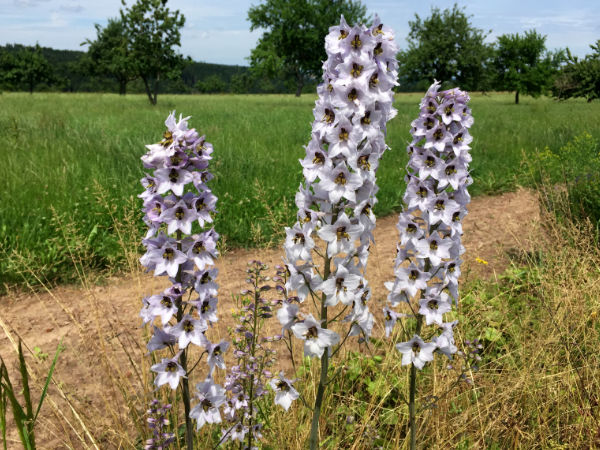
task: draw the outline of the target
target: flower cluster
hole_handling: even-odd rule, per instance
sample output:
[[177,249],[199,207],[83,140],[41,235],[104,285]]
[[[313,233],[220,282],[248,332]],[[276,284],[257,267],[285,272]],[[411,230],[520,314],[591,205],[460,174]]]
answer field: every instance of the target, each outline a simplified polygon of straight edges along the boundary
[[150,352],[168,348],[171,352],[171,356],[152,366],[151,370],[157,374],[154,382],[157,387],[167,384],[175,390],[182,379],[187,392],[187,366],[188,350],[193,346],[200,346],[208,356],[209,379],[199,389],[198,395],[205,399],[208,392],[219,391],[210,379],[215,366],[223,368],[222,354],[227,348],[227,343],[212,344],[204,335],[211,324],[217,321],[217,285],[215,281],[217,270],[213,267],[217,252],[216,247],[218,235],[213,228],[206,229],[206,225],[212,223],[217,198],[206,184],[213,177],[208,168],[213,148],[196,130],[188,128],[188,118],[181,118],[177,121],[173,111],[164,122],[167,128],[160,143],[146,146],[149,151],[141,158],[145,168],[154,171],[141,180],[145,190],[139,197],[143,199],[144,222],[148,225],[148,232],[143,242],[147,252],[141,257],[141,263],[156,276],[167,275],[172,284],[161,293],[144,298],[140,315],[144,323],[153,325],[153,334],[147,346]]
[[248,265],[246,282],[251,285],[251,289],[242,291],[240,310],[234,316],[239,322],[233,331],[236,335],[232,342],[237,363],[228,372],[224,386],[230,396],[224,408],[224,414],[228,424],[223,430],[222,442],[229,440],[242,442],[247,441],[246,448],[254,448],[252,443],[258,441],[262,438],[261,430],[262,424],[257,416],[258,409],[256,404],[266,393],[264,380],[272,377],[270,370],[275,361],[275,350],[269,348],[268,343],[279,340],[280,336],[261,337],[261,332],[266,319],[272,317],[272,308],[275,302],[264,298],[264,294],[272,288],[268,283],[270,279],[263,274],[269,267],[259,261],[250,261]]
[[[406,303],[417,320],[416,333],[409,341],[397,344],[397,348],[402,354],[402,365],[412,364],[420,369],[433,358],[433,354],[436,350],[450,357],[457,349],[454,343],[453,329],[457,322],[444,322],[443,317],[458,300],[458,279],[460,275],[461,256],[464,251],[461,241],[462,231],[461,221],[467,213],[466,206],[471,201],[467,188],[472,182],[467,166],[471,160],[469,152],[472,138],[468,130],[474,122],[468,107],[469,96],[458,88],[439,92],[439,83],[435,82],[429,89],[422,101],[420,116],[411,123],[412,142],[407,148],[410,157],[407,169],[407,188],[404,197],[405,208],[400,215],[397,227],[400,233],[400,240],[395,265],[395,281],[386,283],[389,292],[388,299],[393,308]],[[436,324],[441,332],[426,343],[420,336],[423,319],[426,325]],[[389,332],[401,314],[385,307],[386,328]]]
[[[286,231],[286,289],[289,297],[277,315],[284,328],[304,341],[304,355],[321,357],[327,348],[340,342],[339,334],[328,329],[326,309],[341,304],[351,312],[343,319],[350,324],[348,335],[367,339],[373,327],[373,317],[367,305],[371,293],[365,275],[369,246],[373,240],[375,218],[372,209],[376,201],[376,173],[381,156],[387,148],[384,138],[386,122],[394,116],[392,87],[397,84],[396,48],[393,32],[376,18],[373,27],[349,26],[342,17],[340,25],[331,27],[325,45],[328,57],[324,64],[323,82],[317,89],[319,96],[315,106],[311,140],[306,147],[306,157],[301,161],[305,183],[301,184],[295,199],[298,210],[298,222]],[[309,295],[323,302],[320,318],[309,314],[299,316],[299,306]],[[322,266],[312,258],[315,254],[323,258]],[[291,298],[293,290],[297,295]]]
[[153,437],[147,440],[144,449],[147,450],[160,450],[168,448],[175,440],[175,434],[168,431],[170,423],[167,418],[167,414],[173,405],[162,405],[159,404],[158,400],[153,399],[151,403],[150,408],[147,412],[148,416],[147,422],[152,432]]

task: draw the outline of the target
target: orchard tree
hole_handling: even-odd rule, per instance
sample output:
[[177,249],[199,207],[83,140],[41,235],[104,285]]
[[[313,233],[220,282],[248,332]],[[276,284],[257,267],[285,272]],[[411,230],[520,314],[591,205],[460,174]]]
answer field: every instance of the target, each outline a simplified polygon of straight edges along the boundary
[[[182,55],[176,52],[174,48],[180,46],[180,30],[185,22],[185,17],[177,10],[172,13],[166,5],[167,0],[138,0],[131,7],[121,11],[121,19],[125,28],[129,43],[128,51],[129,59],[133,66],[135,73],[142,79],[147,94],[151,104],[156,105],[160,81],[166,78],[177,78],[186,62]],[[125,0],[121,3],[126,7]]]
[[493,65],[495,76],[495,86],[497,90],[515,91],[515,104],[519,104],[519,97],[520,93],[537,97],[550,85],[552,79],[563,59],[563,54],[560,50],[554,53],[546,51],[545,42],[546,37],[531,29],[520,36],[518,33],[501,35],[497,39]]
[[600,99],[600,39],[594,44],[590,45],[593,53],[580,60],[579,58],[572,56],[567,48],[567,63],[561,70],[559,74],[556,78],[552,90],[554,96],[560,99],[567,99],[573,97],[583,97],[589,102],[595,99]]
[[54,72],[52,67],[43,54],[40,46],[37,43],[35,47],[25,47],[21,49],[13,55],[4,52],[0,60],[0,68],[1,72],[0,77],[3,84],[12,88],[16,88],[25,87],[31,94],[39,83],[50,83],[55,81]]
[[81,45],[89,45],[88,54],[89,57],[88,72],[92,74],[106,74],[115,78],[119,85],[119,95],[125,95],[127,83],[134,80],[138,77],[132,57],[130,48],[128,35],[123,22],[120,18],[116,19],[110,18],[106,27],[102,28],[99,24],[95,24],[97,36],[95,41],[87,40]]
[[248,18],[251,24],[251,31],[258,29],[265,30],[256,47],[251,51],[250,62],[254,75],[289,79],[293,79],[296,87],[296,96],[300,96],[305,81],[322,76],[322,62],[327,58],[323,44],[331,24],[338,23],[342,14],[349,24],[366,22],[366,7],[358,0],[265,0],[264,2],[249,9]]
[[407,87],[412,86],[418,89],[423,89],[430,85],[434,79],[460,86],[466,90],[487,89],[488,68],[491,55],[491,47],[483,42],[487,35],[483,30],[474,27],[470,22],[470,17],[466,15],[464,11],[455,4],[452,9],[446,9],[442,11],[438,8],[432,7],[431,16],[423,19],[416,13],[414,21],[409,21],[410,32],[407,38],[408,48],[398,54],[400,85]]

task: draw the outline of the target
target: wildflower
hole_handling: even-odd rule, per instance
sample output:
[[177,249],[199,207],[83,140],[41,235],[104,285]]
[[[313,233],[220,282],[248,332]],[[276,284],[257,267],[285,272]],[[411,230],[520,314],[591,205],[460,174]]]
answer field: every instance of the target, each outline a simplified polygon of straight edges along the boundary
[[269,383],[274,392],[276,393],[275,398],[275,403],[283,407],[287,411],[291,405],[291,403],[299,397],[299,394],[293,386],[294,381],[287,379],[281,371],[277,378],[273,378]]
[[159,387],[167,383],[170,385],[171,389],[176,389],[180,378],[186,375],[186,371],[181,367],[178,361],[181,351],[172,358],[163,358],[161,362],[153,365],[150,369],[158,374],[155,379],[154,384]]

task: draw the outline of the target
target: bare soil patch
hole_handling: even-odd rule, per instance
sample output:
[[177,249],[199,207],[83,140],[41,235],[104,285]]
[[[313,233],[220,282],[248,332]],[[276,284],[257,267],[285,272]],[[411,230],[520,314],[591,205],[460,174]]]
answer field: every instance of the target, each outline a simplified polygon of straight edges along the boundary
[[[114,279],[102,286],[77,287],[60,287],[44,293],[26,293],[0,298],[1,315],[0,320],[0,354],[7,363],[16,382],[16,356],[13,343],[20,337],[30,351],[39,346],[42,356],[35,357],[29,352],[27,358],[34,373],[38,373],[37,391],[57,345],[62,338],[65,349],[60,358],[47,404],[43,407],[37,434],[39,448],[81,448],[79,437],[87,436],[87,441],[93,449],[91,436],[99,449],[115,447],[115,423],[123,422],[124,430],[131,426],[124,400],[107,370],[114,370],[120,381],[128,380],[132,391],[139,388],[141,379],[149,375],[142,373],[148,362],[142,364],[145,342],[140,325],[139,311],[142,297],[159,292],[166,286],[167,280],[140,273]],[[474,198],[464,223],[463,283],[466,279],[495,277],[509,265],[508,254],[515,249],[533,250],[536,234],[540,233],[538,202],[533,192],[522,189],[508,194]],[[273,267],[281,262],[283,252],[280,247],[273,249],[233,250],[218,260],[221,322],[211,333],[213,342],[227,335],[227,326],[232,324],[230,313],[233,306],[232,297],[244,289],[245,270],[248,260],[257,259]],[[373,290],[373,311],[377,316],[385,303],[386,291],[382,283],[393,278],[393,265],[398,237],[395,215],[378,219],[375,235],[376,242],[370,256],[368,277]],[[9,448],[20,448],[15,432],[9,435]],[[107,369],[102,354],[114,360],[113,369]]]

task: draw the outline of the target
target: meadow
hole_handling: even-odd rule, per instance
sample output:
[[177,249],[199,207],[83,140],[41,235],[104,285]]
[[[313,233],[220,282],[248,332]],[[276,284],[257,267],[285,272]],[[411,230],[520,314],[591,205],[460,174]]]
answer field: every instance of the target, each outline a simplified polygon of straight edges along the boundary
[[[219,282],[224,314],[219,334],[228,326],[246,256],[258,255],[272,266],[281,260],[281,226],[295,220],[294,194],[302,178],[298,161],[309,138],[314,96],[161,96],[158,107],[151,107],[143,96],[43,94],[1,94],[0,99],[0,127],[4,156],[0,171],[4,184],[0,206],[0,282],[13,296],[3,298],[0,343],[4,359],[15,360],[11,349],[20,337],[30,346],[27,361],[38,389],[59,341],[64,345],[39,427],[39,437],[48,448],[141,448],[149,435],[146,408],[153,395],[145,346],[138,324],[140,298],[163,282],[143,274],[138,264],[139,242],[145,229],[139,211],[144,144],[157,141],[167,112],[177,107],[215,148],[211,184],[219,198],[216,228],[222,234]],[[597,223],[570,216],[573,199],[599,210],[597,190],[588,191],[600,172],[600,106],[596,103],[524,98],[519,106],[512,103],[512,94],[474,94],[470,105],[475,116],[471,192],[475,197],[465,223],[465,259],[456,335],[459,350],[449,369],[447,360],[439,357],[420,374],[418,398],[418,441],[422,448],[592,448],[600,446],[599,415],[600,258]],[[358,345],[345,349],[331,369],[332,383],[327,391],[321,431],[323,449],[407,448],[408,416],[406,397],[409,370],[402,368],[393,340],[382,339],[383,280],[390,279],[395,242],[394,217],[383,217],[400,209],[410,121],[416,117],[421,94],[397,94],[398,116],[389,123],[387,143],[393,149],[385,154],[379,170],[378,232],[370,264],[378,324],[368,352],[356,352]],[[310,414],[297,404],[286,415],[267,398],[263,405],[265,448],[303,448],[309,430]],[[313,399],[318,381],[318,360],[299,359],[295,376],[307,379],[301,387],[304,397]],[[221,438],[217,428],[197,434],[196,448],[214,448]],[[124,277],[103,286],[94,286],[92,274],[118,271]],[[523,185],[530,188],[496,198],[483,196],[515,190]],[[78,285],[50,290],[53,283],[76,281]],[[181,417],[171,416],[176,430],[180,431]],[[515,207],[527,196],[529,208]],[[9,424],[9,444],[17,443]],[[495,202],[509,196],[513,202]],[[40,284],[50,289],[40,294]]]
[[[145,153],[144,144],[154,143],[162,133],[164,119],[171,109],[192,116],[190,124],[204,134],[214,146],[214,190],[219,199],[216,226],[223,237],[222,248],[266,246],[280,242],[282,224],[291,224],[295,215],[294,195],[302,178],[299,162],[309,138],[315,96],[249,95],[161,96],[157,107],[150,106],[143,95],[79,94],[41,94],[5,93],[0,96],[0,137],[3,163],[0,168],[3,185],[0,204],[0,248],[3,254],[0,264],[0,286],[73,281],[72,261],[74,249],[88,268],[98,271],[115,271],[124,266],[121,241],[135,247],[143,230],[138,195],[142,189],[139,181],[144,173],[139,157]],[[522,176],[522,162],[539,149],[557,149],[582,132],[588,132],[596,139],[600,138],[600,104],[576,101],[557,102],[547,98],[524,98],[521,104],[513,105],[511,94],[476,94],[472,96],[471,107],[475,115],[471,191],[474,196],[507,191],[527,182]],[[389,123],[387,142],[392,149],[385,154],[378,174],[379,194],[375,212],[380,216],[399,210],[404,189],[404,170],[410,123],[417,115],[420,94],[398,94],[394,102],[399,115]],[[125,221],[140,233],[122,234],[118,229]]]

